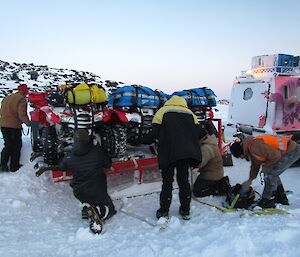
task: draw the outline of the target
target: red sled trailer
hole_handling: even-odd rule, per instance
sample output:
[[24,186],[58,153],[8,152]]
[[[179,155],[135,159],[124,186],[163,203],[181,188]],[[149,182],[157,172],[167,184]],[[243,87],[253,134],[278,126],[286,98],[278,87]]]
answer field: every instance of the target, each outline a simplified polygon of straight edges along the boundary
[[[158,161],[156,156],[149,156],[138,155],[129,157],[127,160],[114,160],[111,169],[105,169],[108,179],[108,183],[116,185],[120,187],[124,187],[126,185],[136,183],[140,184],[146,182],[153,182],[160,181],[161,175],[159,171],[158,165]],[[224,145],[222,139],[222,124],[221,119],[213,119],[213,121],[217,123],[218,136],[219,144],[219,149],[223,157],[224,166],[231,166],[232,161],[231,156],[227,153],[228,145]],[[51,170],[51,177],[54,183],[65,182],[69,182],[72,178],[72,171]]]
[[[31,138],[33,154],[30,159],[32,161],[40,156],[42,160],[35,165],[37,177],[47,170],[51,170],[51,177],[54,183],[71,181],[72,177],[72,171],[65,172],[52,168],[58,166],[58,163],[62,160],[66,153],[70,151],[73,141],[73,133],[76,128],[84,128],[92,132],[95,140],[101,143],[113,159],[112,169],[106,170],[108,182],[114,181],[114,184],[119,183],[119,187],[134,183],[140,183],[157,181],[160,177],[157,159],[155,155],[149,153],[149,149],[141,154],[136,154],[140,149],[135,145],[139,145],[139,139],[151,130],[151,121],[155,113],[159,106],[155,106],[151,112],[147,112],[143,109],[134,111],[132,106],[117,106],[118,101],[114,99],[113,103],[110,107],[104,94],[99,96],[105,97],[99,102],[92,101],[92,89],[96,89],[101,90],[101,86],[93,84],[77,83],[72,83],[59,88],[55,91],[47,91],[42,93],[32,92],[29,95],[29,102],[33,109],[30,113],[31,117]],[[217,123],[216,130],[219,134],[219,147],[226,164],[228,155],[226,150],[223,146],[222,135],[222,128],[221,119],[213,119],[213,114],[212,107],[217,105],[212,91],[205,88],[200,88],[187,91],[174,93],[179,94],[183,93],[192,110],[197,117],[200,124],[207,122],[212,122]],[[133,98],[137,100],[141,97],[145,101],[144,97],[148,98],[148,94],[141,93],[136,85],[129,102],[131,104]],[[133,121],[141,120],[147,122],[144,124],[135,124]],[[133,148],[133,154],[128,154],[128,144]],[[205,94],[196,94],[198,91],[207,93]],[[138,115],[143,116],[143,118],[137,119]],[[83,93],[79,88],[85,88]],[[124,96],[128,96],[128,91]],[[115,93],[115,97],[120,96]],[[201,100],[197,102],[196,99]]]
[[[106,174],[109,176],[119,175],[123,175],[127,173],[135,173],[133,177],[138,183],[142,183],[144,181],[145,173],[145,172],[154,171],[158,173],[159,174],[158,164],[157,159],[156,157],[148,157],[146,158],[142,158],[136,159],[134,158],[130,160],[122,161],[117,161],[113,162],[112,167],[109,169],[105,169]],[[52,170],[52,172],[51,176],[53,180],[54,183],[63,182],[67,182],[71,180],[72,178],[72,172],[68,171]]]

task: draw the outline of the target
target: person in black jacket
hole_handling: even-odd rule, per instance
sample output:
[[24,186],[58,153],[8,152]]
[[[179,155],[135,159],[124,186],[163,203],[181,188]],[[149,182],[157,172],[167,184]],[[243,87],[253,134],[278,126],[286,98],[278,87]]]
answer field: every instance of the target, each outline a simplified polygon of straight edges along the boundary
[[90,227],[94,233],[100,233],[102,229],[102,220],[106,220],[116,213],[114,205],[107,191],[107,180],[106,175],[103,170],[103,168],[110,168],[112,164],[111,158],[109,157],[107,153],[99,144],[93,146],[93,142],[86,129],[78,129],[74,134],[74,143],[72,149],[71,155],[63,159],[59,166],[60,170],[71,170],[73,174],[73,178],[71,184],[74,196],[83,204],[83,215],[88,215],[82,218],[89,218],[91,222]]
[[152,122],[153,128],[151,134],[147,137],[145,137],[144,143],[149,143],[153,142],[153,139],[158,139],[158,161],[162,174],[162,189],[160,195],[160,207],[156,213],[156,218],[164,217],[168,217],[170,205],[171,205],[174,174],[174,169],[176,168],[176,173],[179,190],[180,207],[179,212],[184,220],[190,219],[190,213],[191,191],[189,181],[189,167],[191,166],[195,167],[201,163],[201,152],[199,142],[200,127],[197,118],[193,112],[187,108],[186,102],[184,98],[174,95],[166,102],[164,106],[157,111]]

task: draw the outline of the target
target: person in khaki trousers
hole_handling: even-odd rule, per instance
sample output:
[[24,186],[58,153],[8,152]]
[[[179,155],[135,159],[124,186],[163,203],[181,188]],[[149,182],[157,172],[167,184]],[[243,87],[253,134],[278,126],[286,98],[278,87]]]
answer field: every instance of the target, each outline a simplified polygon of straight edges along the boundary
[[4,147],[1,153],[1,171],[5,172],[9,171],[14,172],[18,170],[22,166],[19,161],[20,161],[20,156],[22,145],[22,124],[24,123],[28,126],[30,126],[30,122],[29,118],[27,114],[27,107],[26,96],[28,93],[28,88],[26,84],[20,84],[18,87],[18,92],[12,94],[5,97],[2,102],[1,106],[0,115],[0,126],[4,141]]
[[206,129],[208,133],[208,136],[203,138],[199,141],[201,147],[202,155],[202,161],[200,165],[198,170],[199,174],[193,186],[193,192],[194,196],[199,197],[203,197],[211,195],[226,195],[229,191],[231,187],[230,185],[228,176],[224,177],[223,160],[219,150],[218,144],[218,140],[215,134],[215,129],[213,124],[206,124]]

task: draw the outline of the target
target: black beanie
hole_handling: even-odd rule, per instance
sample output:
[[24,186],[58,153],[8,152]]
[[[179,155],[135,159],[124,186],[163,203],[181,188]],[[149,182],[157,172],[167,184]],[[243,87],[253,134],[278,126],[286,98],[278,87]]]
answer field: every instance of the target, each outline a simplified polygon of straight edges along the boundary
[[239,158],[243,153],[243,149],[242,142],[235,142],[230,146],[230,150],[233,156],[237,158]]
[[84,129],[77,129],[74,134],[74,142],[86,142],[86,143],[90,141],[90,137],[88,133],[88,130]]

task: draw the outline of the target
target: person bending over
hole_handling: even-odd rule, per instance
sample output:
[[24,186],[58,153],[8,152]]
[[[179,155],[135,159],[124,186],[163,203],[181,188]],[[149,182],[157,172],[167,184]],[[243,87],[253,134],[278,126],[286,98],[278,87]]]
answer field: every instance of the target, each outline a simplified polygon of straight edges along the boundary
[[262,135],[260,136],[243,138],[240,142],[234,142],[230,148],[232,155],[237,158],[241,158],[251,162],[251,166],[250,170],[249,179],[242,184],[241,194],[247,192],[253,181],[257,176],[261,167],[264,174],[264,181],[265,183],[262,197],[258,203],[258,206],[265,208],[275,208],[275,203],[279,203],[285,205],[289,205],[288,199],[285,193],[281,180],[279,176],[297,160],[300,156],[300,146],[288,136],[282,136]]

